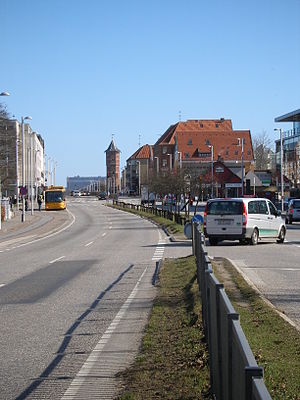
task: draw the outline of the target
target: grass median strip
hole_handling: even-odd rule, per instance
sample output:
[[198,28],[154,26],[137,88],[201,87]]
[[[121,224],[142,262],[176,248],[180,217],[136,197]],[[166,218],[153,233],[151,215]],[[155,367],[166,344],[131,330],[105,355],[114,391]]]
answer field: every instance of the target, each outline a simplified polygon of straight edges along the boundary
[[159,216],[151,213],[129,208],[125,208],[121,206],[113,205],[109,205],[110,207],[135,214],[145,218],[150,219],[162,227],[168,230],[169,233],[174,234],[178,234],[183,236],[184,230],[184,226],[180,225],[175,222]]
[[[197,352],[193,354],[192,361],[181,362],[179,356],[179,350],[184,349],[188,352],[190,340],[181,330],[183,323],[182,314],[182,298],[184,291],[180,291],[178,285],[178,271],[187,274],[184,265],[188,261],[190,270],[185,286],[188,286],[196,269],[194,257],[166,262],[160,274],[160,293],[154,305],[153,312],[147,329],[141,354],[133,368],[124,375],[126,382],[126,389],[120,399],[124,400],[149,399],[201,399],[208,386],[208,376],[207,355],[205,347],[201,347],[202,329],[201,323],[198,318],[196,323],[191,324],[192,330],[198,330],[200,349],[198,355],[202,353],[202,357],[197,357]],[[241,325],[258,364],[264,367],[264,380],[273,400],[300,400],[300,332],[279,316],[274,309],[267,305],[256,291],[252,289],[240,274],[228,260],[220,258],[213,261],[214,271],[220,282],[224,283],[226,291],[235,309],[240,315]],[[155,220],[155,222],[168,229],[173,229],[172,233],[183,232],[183,227],[171,221],[139,211],[124,209],[137,214]],[[201,317],[199,298],[196,295],[193,314]],[[171,270],[175,280],[168,283],[167,277]],[[191,378],[197,372],[193,385],[187,377],[189,370]],[[198,377],[198,367],[199,363],[202,375]],[[189,369],[181,368],[180,365],[189,365]],[[196,281],[191,287],[195,290]],[[181,310],[176,313],[177,306]],[[191,332],[192,338],[196,332]]]
[[118,398],[123,400],[152,399],[201,399],[208,390],[209,383],[208,355],[206,346],[202,341],[203,335],[201,317],[201,307],[196,278],[194,257],[190,256],[186,258],[165,261],[160,271],[160,276],[158,288],[158,295],[154,303],[152,313],[143,340],[141,351],[133,367],[127,370],[122,376],[125,383],[124,393]]
[[300,333],[280,316],[275,310],[265,303],[258,293],[252,289],[240,274],[228,260],[224,259],[221,259],[212,261],[214,271],[220,282],[224,283],[225,289],[235,309],[240,315],[241,326],[246,336],[252,351],[259,365],[263,366],[265,383],[273,400],[300,400]]

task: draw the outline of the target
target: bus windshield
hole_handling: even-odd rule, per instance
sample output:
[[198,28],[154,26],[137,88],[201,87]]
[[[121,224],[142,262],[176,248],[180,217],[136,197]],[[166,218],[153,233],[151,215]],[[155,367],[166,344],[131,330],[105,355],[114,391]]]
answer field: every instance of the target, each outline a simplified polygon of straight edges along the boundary
[[62,202],[64,199],[64,195],[62,191],[46,191],[45,194],[45,201],[49,203],[50,202]]

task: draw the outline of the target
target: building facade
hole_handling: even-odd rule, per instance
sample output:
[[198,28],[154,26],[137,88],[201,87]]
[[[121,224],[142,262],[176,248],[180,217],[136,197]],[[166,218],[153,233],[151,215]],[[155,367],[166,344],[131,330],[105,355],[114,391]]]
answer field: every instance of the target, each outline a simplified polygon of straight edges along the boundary
[[149,178],[151,177],[153,170],[153,146],[146,144],[141,147],[127,159],[126,164],[126,192],[129,194],[134,194],[141,195],[141,186],[147,186],[149,183]]
[[87,177],[82,177],[78,175],[78,176],[71,177],[67,177],[67,182],[66,189],[69,193],[75,190],[80,190],[85,191],[83,190],[95,191],[99,192],[100,191],[105,190],[105,178],[100,176],[94,177],[93,176]]
[[[292,129],[286,130],[282,130],[282,134],[283,170],[283,174],[291,181],[292,187],[296,188],[300,186],[300,109],[294,111],[275,118],[275,122],[288,122],[293,124]],[[280,169],[280,157],[281,149],[280,138],[275,143],[276,151],[276,165],[277,169]]]
[[30,124],[24,124],[24,164],[23,161],[22,126],[17,120],[3,119],[0,120],[0,174],[2,194],[7,197],[12,196],[18,196],[19,192],[19,187],[23,185],[27,187],[28,193],[30,195],[29,189],[32,188],[32,195],[35,196],[41,191],[45,183],[44,158],[44,142],[41,136],[32,130]]

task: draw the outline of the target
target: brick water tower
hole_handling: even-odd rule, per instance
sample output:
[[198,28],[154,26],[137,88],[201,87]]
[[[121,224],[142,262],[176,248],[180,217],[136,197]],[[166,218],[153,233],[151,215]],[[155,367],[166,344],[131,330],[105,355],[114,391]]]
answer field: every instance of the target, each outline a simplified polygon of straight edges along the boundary
[[113,138],[111,142],[105,153],[106,153],[106,167],[107,171],[106,178],[106,183],[107,193],[111,195],[112,194],[118,194],[120,191],[120,150],[116,147]]

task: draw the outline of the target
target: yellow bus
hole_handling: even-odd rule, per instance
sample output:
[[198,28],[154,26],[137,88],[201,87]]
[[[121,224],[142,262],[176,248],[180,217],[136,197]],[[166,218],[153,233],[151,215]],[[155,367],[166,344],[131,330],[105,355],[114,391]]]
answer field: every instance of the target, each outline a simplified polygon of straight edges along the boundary
[[45,210],[59,210],[66,209],[65,189],[64,186],[50,186],[49,188],[45,190]]

